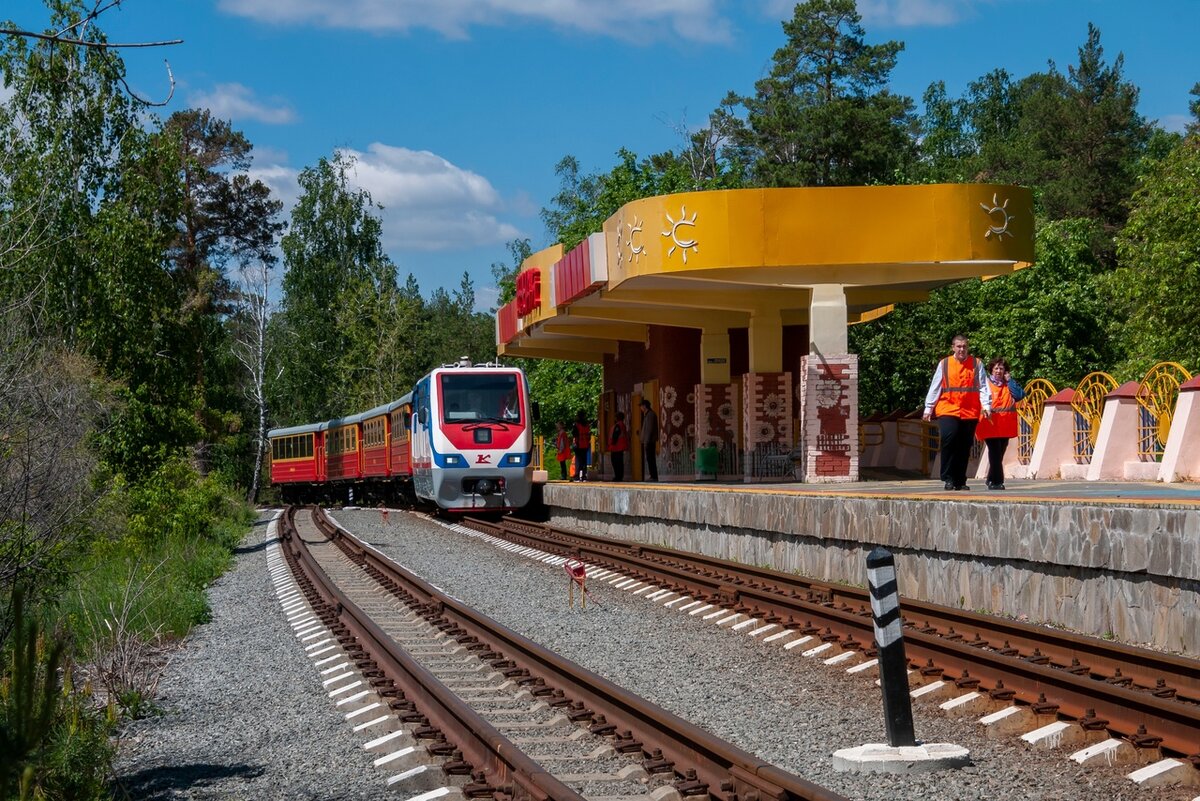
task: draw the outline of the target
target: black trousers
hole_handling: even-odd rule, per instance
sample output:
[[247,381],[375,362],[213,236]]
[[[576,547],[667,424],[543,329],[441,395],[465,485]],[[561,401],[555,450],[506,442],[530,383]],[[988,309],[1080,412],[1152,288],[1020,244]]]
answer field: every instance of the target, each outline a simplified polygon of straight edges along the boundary
[[967,469],[978,420],[947,416],[937,418],[940,436],[940,476],[942,481],[951,484],[956,488],[965,486]]
[[656,444],[652,442],[643,445],[645,470],[645,480],[656,482],[658,481],[658,475],[656,457]]
[[624,459],[625,455],[625,451],[611,451],[610,453],[614,476],[614,481],[620,482],[624,480],[624,474],[625,464]]
[[988,484],[1003,484],[1004,478],[1003,462],[1010,439],[998,437],[984,439],[988,452],[989,467],[987,478]]
[[569,460],[563,459],[565,460],[559,460],[558,463],[560,467],[561,476],[562,480],[568,480],[568,470]]
[[574,478],[577,480],[586,480],[587,474],[587,461],[589,452],[589,448],[573,448],[575,460],[575,473]]

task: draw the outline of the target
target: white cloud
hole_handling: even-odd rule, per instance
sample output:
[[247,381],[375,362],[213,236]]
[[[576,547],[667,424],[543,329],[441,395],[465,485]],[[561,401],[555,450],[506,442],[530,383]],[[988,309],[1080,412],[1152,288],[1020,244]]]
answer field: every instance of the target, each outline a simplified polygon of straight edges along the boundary
[[1183,114],[1172,114],[1160,117],[1157,121],[1160,126],[1166,131],[1178,133],[1184,133],[1188,125],[1194,122],[1195,118],[1191,115]]
[[456,165],[431,152],[373,143],[365,153],[350,149],[341,150],[357,160],[349,179],[351,183],[369,192],[375,202],[383,206],[384,243],[388,249],[425,251],[463,249],[505,242],[519,236],[520,232],[514,225],[500,221],[496,215],[505,209],[499,194],[486,178]]
[[[857,7],[864,26],[870,34],[872,27],[895,27],[950,26],[974,14],[974,7],[988,0],[858,0]],[[780,19],[791,19],[796,4],[795,0],[765,0],[765,12]]]
[[865,26],[874,25],[888,27],[898,27],[947,26],[955,24],[970,12],[971,0],[859,0],[858,7]]
[[[499,244],[520,237],[523,232],[496,216],[509,210],[500,195],[486,178],[457,166],[434,153],[375,143],[364,152],[348,149],[341,149],[356,162],[347,179],[352,186],[366,190],[383,209],[374,212],[382,218],[384,247],[390,251],[452,251]],[[256,152],[249,176],[266,184],[284,204],[283,215],[286,220],[299,197],[298,170],[287,165],[282,153],[265,150]]]
[[206,108],[219,118],[226,120],[255,120],[269,124],[287,124],[297,120],[294,111],[285,103],[275,98],[269,102],[259,101],[251,89],[239,83],[222,83],[215,86],[211,92],[197,92],[189,95],[189,104],[194,107]]
[[275,24],[310,24],[325,27],[375,31],[407,31],[418,28],[432,29],[449,38],[466,38],[470,27],[546,22],[561,28],[641,42],[677,38],[693,41],[728,41],[731,37],[730,23],[717,13],[715,0],[547,0],[369,0],[220,0],[219,5],[224,12]]

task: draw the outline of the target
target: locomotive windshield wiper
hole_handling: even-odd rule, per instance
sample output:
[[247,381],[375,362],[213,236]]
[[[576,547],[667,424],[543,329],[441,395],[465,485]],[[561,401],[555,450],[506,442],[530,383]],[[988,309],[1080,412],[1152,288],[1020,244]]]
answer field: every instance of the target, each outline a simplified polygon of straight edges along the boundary
[[514,421],[497,417],[482,417],[474,420],[470,423],[463,426],[463,430],[466,431],[485,426],[498,425],[507,430],[509,424],[513,423]]

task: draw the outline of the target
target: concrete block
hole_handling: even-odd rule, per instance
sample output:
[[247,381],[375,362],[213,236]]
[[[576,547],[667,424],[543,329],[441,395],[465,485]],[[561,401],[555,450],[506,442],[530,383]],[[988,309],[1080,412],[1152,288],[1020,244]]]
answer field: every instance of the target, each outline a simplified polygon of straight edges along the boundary
[[1118,765],[1133,764],[1138,761],[1138,751],[1127,741],[1110,738],[1089,746],[1070,755],[1070,759],[1080,764],[1098,764],[1110,766]]
[[973,691],[955,697],[940,704],[939,708],[945,713],[954,717],[965,717],[977,715],[989,707],[991,698],[981,693]]
[[932,743],[909,747],[893,747],[883,744],[870,744],[837,751],[833,753],[833,766],[837,771],[862,773],[875,772],[909,774],[965,767],[971,764],[969,750],[949,743]]
[[1064,721],[1054,721],[1022,735],[1021,740],[1035,747],[1051,749],[1066,745],[1075,745],[1086,741],[1086,732],[1081,728],[1072,722]]
[[1187,763],[1177,760],[1168,758],[1156,762],[1127,774],[1127,778],[1142,787],[1151,787],[1176,784],[1194,784],[1198,778],[1193,775],[1197,772]]

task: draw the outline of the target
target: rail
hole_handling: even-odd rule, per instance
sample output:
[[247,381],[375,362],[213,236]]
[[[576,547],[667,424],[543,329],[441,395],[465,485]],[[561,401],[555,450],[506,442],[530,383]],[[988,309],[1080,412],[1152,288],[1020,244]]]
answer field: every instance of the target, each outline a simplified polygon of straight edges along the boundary
[[[544,648],[479,613],[393,563],[382,554],[325,519],[321,527],[368,569],[402,585],[420,607],[435,613],[446,622],[438,624],[487,644],[493,652],[499,652],[517,679],[543,683],[573,702],[569,708],[574,721],[604,719],[627,732],[621,735],[625,747],[637,743],[646,759],[654,759],[658,770],[664,764],[672,765],[680,795],[708,797],[717,801],[734,801],[751,797],[776,801],[846,801],[840,796],[767,763]],[[662,755],[652,756],[650,742]]]
[[[1140,745],[1151,741],[1176,754],[1192,756],[1200,753],[1200,662],[1000,618],[904,599],[902,605],[909,662],[925,676],[943,677],[960,687],[1005,693],[1010,699],[1079,721],[1088,721]],[[472,519],[471,523],[512,541],[618,570],[639,580],[834,642],[842,649],[872,653],[873,630],[867,590],[806,579],[796,575],[650,545],[610,539],[517,520],[505,520],[501,526]]]
[[584,801],[583,797],[552,776],[530,758],[518,750],[479,714],[451,692],[393,641],[373,620],[338,589],[310,553],[295,529],[295,507],[289,507],[284,516],[283,536],[285,556],[294,569],[298,568],[305,579],[304,583],[314,591],[326,620],[333,617],[349,652],[363,651],[394,681],[401,685],[403,697],[408,700],[461,752],[463,759],[486,776],[489,784],[503,794],[522,801]]

